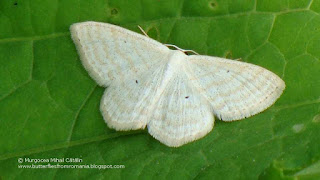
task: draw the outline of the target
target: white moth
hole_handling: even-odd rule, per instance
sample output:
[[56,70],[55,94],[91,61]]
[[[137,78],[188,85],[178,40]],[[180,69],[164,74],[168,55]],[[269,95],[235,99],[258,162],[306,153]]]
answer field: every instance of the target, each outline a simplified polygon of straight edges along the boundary
[[230,121],[239,120],[257,114],[272,105],[280,96],[285,88],[285,83],[275,74],[261,67],[252,64],[216,57],[200,55],[187,55],[180,50],[171,50],[166,46],[148,37],[111,24],[94,22],[74,23],[70,28],[72,38],[79,53],[83,65],[90,75],[100,86],[107,87],[102,98],[100,108],[104,119],[110,128],[118,130],[134,130],[148,127],[148,132],[156,139],[168,146],[177,147],[205,136],[214,126],[214,115],[224,121]]

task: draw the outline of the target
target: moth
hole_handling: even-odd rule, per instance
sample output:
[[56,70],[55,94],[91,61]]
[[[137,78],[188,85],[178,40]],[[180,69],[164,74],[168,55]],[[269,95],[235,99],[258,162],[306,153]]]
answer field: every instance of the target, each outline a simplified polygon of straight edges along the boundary
[[203,55],[186,55],[182,49],[170,50],[167,46],[148,37],[112,24],[93,22],[74,23],[70,28],[72,38],[84,67],[92,78],[101,86],[107,87],[101,100],[100,109],[104,119],[109,127],[121,131],[141,129],[148,128],[148,132],[156,139],[169,147],[178,147],[185,144],[203,137],[211,131],[214,125],[215,117],[224,121],[234,121],[246,118],[261,112],[272,105],[280,96],[285,88],[285,82],[271,71],[256,65],[228,59]]

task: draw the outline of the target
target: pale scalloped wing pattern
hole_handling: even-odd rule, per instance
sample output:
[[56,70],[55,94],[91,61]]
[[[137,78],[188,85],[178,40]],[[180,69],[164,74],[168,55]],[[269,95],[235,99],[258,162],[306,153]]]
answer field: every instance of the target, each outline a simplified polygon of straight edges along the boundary
[[124,81],[114,84],[113,84],[105,90],[103,98],[102,97],[100,108],[104,118],[108,125],[108,126],[117,130],[131,130],[144,128],[147,124],[150,119],[150,115],[152,114],[152,104],[158,99],[160,95],[159,88],[163,80],[166,63],[161,61],[148,71],[140,73],[138,77],[129,77]]
[[194,56],[188,56],[188,60],[190,63],[188,73],[192,82],[203,96],[211,103],[215,115],[222,120],[227,121],[239,120],[256,114],[266,109],[273,104],[280,96],[285,88],[285,84],[284,81],[272,72],[264,68],[251,64],[222,58],[206,56],[192,55]]
[[160,141],[168,146],[177,147],[192,141],[199,139],[204,136],[212,130],[214,123],[214,118],[211,107],[208,101],[201,95],[198,92],[189,81],[182,67],[179,73],[170,80],[165,88],[159,101],[155,104],[153,113],[151,120],[148,124],[148,130],[150,134]]
[[144,36],[114,25],[104,23],[90,22],[85,22],[83,23],[79,23],[73,24],[70,28],[72,38],[80,55],[80,58],[85,68],[93,79],[100,85],[105,87],[111,84],[112,81],[124,81],[127,76],[136,76],[140,72],[147,71],[152,66],[160,61],[164,61],[166,53],[168,52],[168,48],[160,43]]

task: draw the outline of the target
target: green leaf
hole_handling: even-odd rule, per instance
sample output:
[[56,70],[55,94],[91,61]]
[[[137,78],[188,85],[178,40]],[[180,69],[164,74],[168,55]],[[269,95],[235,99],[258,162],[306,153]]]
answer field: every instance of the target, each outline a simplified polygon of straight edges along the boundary
[[[2,0],[0,6],[0,179],[58,179],[77,178],[108,179],[253,179],[320,179],[320,50],[320,0],[237,0],[140,0],[108,0],[87,1],[83,0],[53,1],[44,0]],[[186,49],[192,49],[201,54],[238,59],[265,67],[282,77],[286,83],[286,90],[277,103],[264,112],[244,120],[230,123],[217,121],[213,131],[200,140],[177,148],[169,148],[155,140],[144,130],[138,131],[118,132],[108,128],[99,111],[99,104],[104,88],[98,86],[88,75],[82,66],[69,33],[69,26],[73,23],[91,20],[112,23],[139,32],[137,25],[142,26],[151,37],[163,43],[170,43]],[[63,162],[58,164],[67,165],[125,165],[125,168],[102,169],[68,168],[27,169],[17,167],[21,165],[47,165],[47,162],[38,163],[18,162],[19,159],[81,158],[82,162]]]

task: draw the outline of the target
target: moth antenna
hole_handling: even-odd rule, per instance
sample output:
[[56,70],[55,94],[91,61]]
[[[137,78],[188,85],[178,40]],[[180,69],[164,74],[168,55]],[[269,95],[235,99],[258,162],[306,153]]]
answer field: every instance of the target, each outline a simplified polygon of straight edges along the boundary
[[[178,46],[170,44],[163,44],[166,45],[168,47],[173,47],[183,52],[191,52],[197,55],[200,55],[198,53],[192,50],[186,50],[178,47]],[[147,34],[142,28],[142,27],[138,25],[138,27],[142,33],[146,36],[150,38]]]
[[147,34],[142,28],[142,27],[138,25],[138,27],[142,33],[146,36],[150,38]]
[[197,55],[200,55],[198,53],[192,50],[186,50],[178,47],[178,46],[170,44],[163,44],[168,47],[173,47],[183,52],[191,52]]

